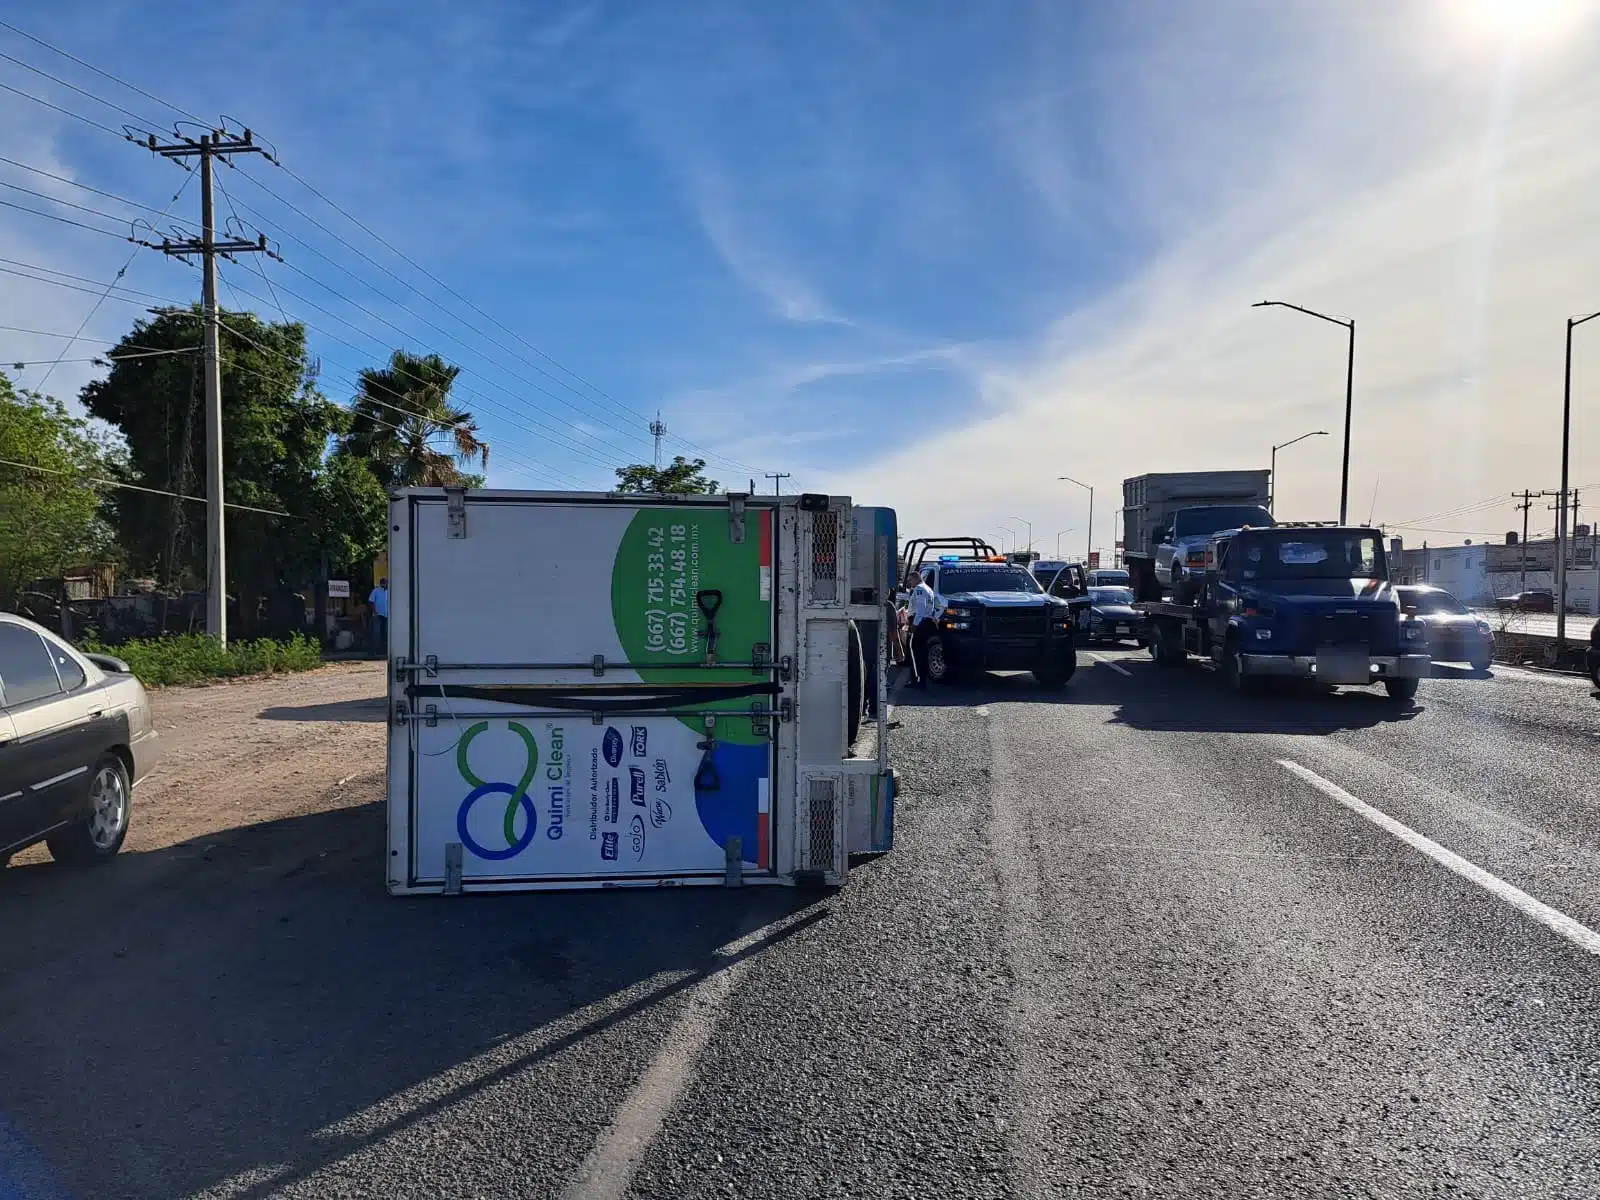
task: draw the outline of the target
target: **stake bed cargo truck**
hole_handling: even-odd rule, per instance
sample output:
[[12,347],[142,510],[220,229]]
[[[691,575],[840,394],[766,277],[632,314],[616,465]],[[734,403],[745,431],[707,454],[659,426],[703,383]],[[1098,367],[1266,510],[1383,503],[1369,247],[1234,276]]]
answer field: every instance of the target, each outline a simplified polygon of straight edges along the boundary
[[743,883],[838,885],[845,879],[849,853],[890,849],[895,780],[887,762],[883,696],[871,754],[855,757],[848,743],[853,689],[859,703],[860,651],[851,670],[854,621],[876,621],[874,683],[884,687],[882,614],[893,583],[892,514],[856,522],[844,497],[660,496],[419,488],[394,493],[390,511],[391,604],[387,781],[389,891],[407,893]]

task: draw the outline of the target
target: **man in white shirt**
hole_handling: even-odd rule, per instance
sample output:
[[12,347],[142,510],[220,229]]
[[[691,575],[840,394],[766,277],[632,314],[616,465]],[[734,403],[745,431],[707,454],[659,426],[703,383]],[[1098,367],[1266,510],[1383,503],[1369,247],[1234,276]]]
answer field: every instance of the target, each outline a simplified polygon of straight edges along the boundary
[[387,631],[389,611],[389,601],[386,578],[380,578],[369,596],[373,622],[373,646],[385,655],[387,648]]
[[936,620],[938,605],[934,591],[924,575],[910,592],[908,603],[908,615],[911,628],[911,655],[915,677],[909,686],[926,687],[928,679],[927,667],[929,642],[936,632]]

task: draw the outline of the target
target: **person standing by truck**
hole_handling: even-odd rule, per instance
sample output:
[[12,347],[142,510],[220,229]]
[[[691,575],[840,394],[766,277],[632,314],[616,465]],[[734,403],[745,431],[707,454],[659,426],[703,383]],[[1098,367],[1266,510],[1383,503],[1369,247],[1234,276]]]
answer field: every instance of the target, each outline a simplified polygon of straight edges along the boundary
[[380,654],[386,654],[387,650],[389,605],[388,601],[387,578],[380,578],[369,595],[372,617],[372,648]]
[[934,592],[927,579],[924,575],[911,590],[908,605],[909,623],[911,627],[911,653],[914,675],[911,686],[926,687],[928,679],[928,646],[936,630],[937,602]]

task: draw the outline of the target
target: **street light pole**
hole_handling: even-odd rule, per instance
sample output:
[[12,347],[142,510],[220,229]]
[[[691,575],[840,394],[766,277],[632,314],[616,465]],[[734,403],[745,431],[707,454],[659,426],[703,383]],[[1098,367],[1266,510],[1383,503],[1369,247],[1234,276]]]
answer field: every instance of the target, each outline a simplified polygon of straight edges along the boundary
[[1345,328],[1349,336],[1347,365],[1346,402],[1343,441],[1343,458],[1341,482],[1340,525],[1347,524],[1350,451],[1353,402],[1353,378],[1355,339],[1355,322],[1353,318],[1340,319],[1292,303],[1279,301],[1263,301],[1254,303],[1251,307],[1285,307]]
[[1600,311],[1582,317],[1568,318],[1566,330],[1561,468],[1560,490],[1557,505],[1556,546],[1556,638],[1558,655],[1565,649],[1566,583],[1566,568],[1568,533],[1567,518],[1569,487],[1569,464],[1571,409],[1573,332],[1576,327],[1600,316]]
[[[1017,535],[1016,531],[1002,525],[995,527],[1000,530],[1003,534],[1010,534],[1013,540],[1013,546],[1015,546]],[[1005,547],[1004,538],[1002,535],[1002,543],[1000,548],[1004,553]]]
[[1074,531],[1075,527],[1069,527],[1069,528],[1058,532],[1056,536],[1057,540],[1055,550],[1055,555],[1058,560],[1061,556],[1061,549],[1060,542],[1063,535]]
[[1093,514],[1094,488],[1075,479],[1065,476],[1060,476],[1057,481],[1067,481],[1086,489],[1089,495],[1088,524],[1087,528],[1085,565],[1086,569],[1093,549]]
[[1020,517],[1012,515],[1009,519],[1019,520],[1027,526],[1027,550],[1031,552],[1033,544],[1032,522]]
[[1271,460],[1271,468],[1269,472],[1269,488],[1268,509],[1275,514],[1276,482],[1275,460],[1277,451],[1313,436],[1326,436],[1328,431],[1318,430],[1301,435],[1298,437],[1272,447]]

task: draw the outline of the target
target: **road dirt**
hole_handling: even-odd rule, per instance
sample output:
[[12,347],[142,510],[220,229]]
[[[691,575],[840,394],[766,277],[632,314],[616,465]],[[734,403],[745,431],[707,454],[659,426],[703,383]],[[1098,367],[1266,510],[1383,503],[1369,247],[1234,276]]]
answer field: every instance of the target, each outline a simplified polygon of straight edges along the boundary
[[[311,672],[153,691],[151,695],[161,752],[154,772],[136,787],[132,819],[124,853],[148,853],[225,830],[374,801],[381,795],[384,767],[384,666],[382,662],[336,663]],[[41,845],[15,857],[16,866],[49,862],[49,852]]]

